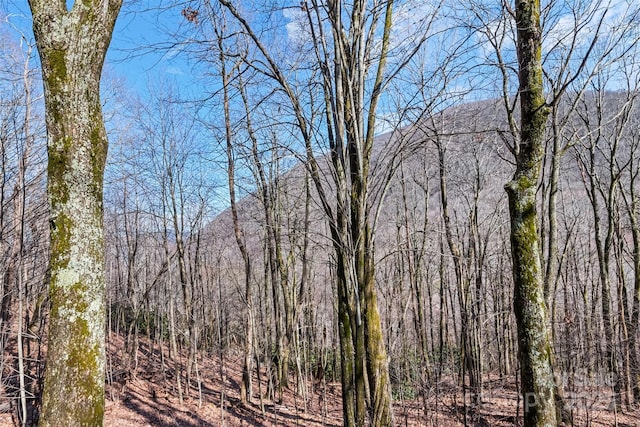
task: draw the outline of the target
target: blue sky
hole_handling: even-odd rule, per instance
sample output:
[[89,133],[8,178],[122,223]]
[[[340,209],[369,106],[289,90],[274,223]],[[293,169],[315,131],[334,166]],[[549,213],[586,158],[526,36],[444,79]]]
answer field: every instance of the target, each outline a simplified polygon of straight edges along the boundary
[[[195,84],[197,77],[187,55],[178,54],[180,49],[171,48],[171,34],[185,29],[188,24],[182,15],[182,7],[158,9],[159,0],[144,0],[130,1],[126,0],[118,19],[103,71],[103,102],[110,105],[104,110],[110,135],[110,159],[106,180],[118,176],[123,150],[127,151],[126,144],[142,137],[136,131],[134,122],[138,122],[140,111],[132,111],[139,105],[152,109],[161,93],[162,88],[170,87],[180,89],[180,97],[203,86]],[[11,38],[18,45],[22,34],[27,42],[34,45],[31,16],[26,0],[0,0],[0,33]],[[224,175],[210,162],[188,172],[207,174],[201,180],[210,185],[221,186],[224,182]],[[204,150],[212,150],[216,148],[205,133],[201,132],[189,140],[189,148],[196,157]],[[216,210],[226,207],[227,202],[222,191],[210,200]],[[39,67],[35,48],[32,53],[31,65],[35,68]],[[141,100],[140,104],[136,103],[136,98]],[[206,153],[208,158],[214,157]],[[153,8],[148,5],[154,3]]]
[[[116,24],[111,45],[108,52],[104,72],[125,79],[129,88],[140,93],[146,93],[149,84],[168,77],[178,84],[189,84],[193,82],[192,67],[185,59],[185,55],[177,55],[177,50],[170,48],[171,33],[179,31],[185,20],[181,13],[181,6],[159,8],[160,1],[126,1]],[[2,31],[18,41],[21,32],[31,44],[33,39],[29,8],[25,0],[0,1],[0,26]],[[66,4],[71,5],[73,1],[68,0]]]
[[184,55],[178,55],[178,48],[171,47],[171,33],[179,31],[181,26],[186,24],[179,6],[157,10],[148,8],[141,4],[130,6],[126,2],[116,24],[110,49],[107,56],[107,67],[111,68],[118,74],[124,76],[131,85],[139,90],[145,90],[148,82],[170,77],[178,83],[191,84],[195,76],[191,75],[192,66],[184,59]]

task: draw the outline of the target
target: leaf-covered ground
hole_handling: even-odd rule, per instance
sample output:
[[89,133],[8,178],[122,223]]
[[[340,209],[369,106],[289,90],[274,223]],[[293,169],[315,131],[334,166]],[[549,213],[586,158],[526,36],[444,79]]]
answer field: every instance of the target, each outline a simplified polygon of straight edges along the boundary
[[[201,387],[199,391],[194,377],[188,394],[183,382],[183,403],[179,400],[174,361],[169,358],[167,348],[153,347],[141,340],[136,374],[126,378],[122,368],[123,338],[111,334],[109,346],[109,372],[105,421],[105,427],[148,427],[172,426],[176,427],[219,426],[282,426],[337,427],[342,426],[340,384],[317,381],[309,385],[310,392],[305,398],[294,392],[295,378],[291,381],[293,388],[284,392],[282,402],[275,403],[258,397],[265,394],[265,376],[262,374],[260,388],[255,378],[255,395],[251,405],[244,406],[239,401],[240,355],[227,357],[222,364],[220,357],[201,357],[198,366]],[[508,426],[521,425],[521,416],[517,409],[519,404],[514,381],[489,377],[485,379],[483,401],[480,406],[464,405],[465,397],[462,390],[450,381],[444,380],[431,390],[426,412],[421,401],[395,401],[395,418],[397,426],[465,426],[481,426]],[[607,389],[591,390],[584,388],[582,393],[573,394],[574,426],[607,426],[640,427],[640,410],[614,413],[608,407],[609,399]],[[17,426],[14,413],[0,414],[0,426]]]

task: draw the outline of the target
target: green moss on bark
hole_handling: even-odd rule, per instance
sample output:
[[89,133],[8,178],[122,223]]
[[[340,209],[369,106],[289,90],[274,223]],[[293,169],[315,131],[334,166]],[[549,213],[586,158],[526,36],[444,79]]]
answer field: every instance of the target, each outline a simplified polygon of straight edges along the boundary
[[90,118],[91,131],[89,137],[91,145],[91,163],[92,191],[94,192],[96,199],[102,203],[103,183],[104,170],[107,156],[108,144],[106,138],[106,132],[102,120],[102,114],[99,103],[93,108]]
[[511,222],[511,243],[513,263],[514,291],[514,309],[517,325],[525,427],[544,427],[557,425],[555,402],[555,385],[551,363],[551,349],[547,324],[540,260],[540,247],[537,227],[538,219],[536,208],[536,191],[544,154],[544,137],[549,110],[545,102],[542,77],[541,52],[540,0],[516,0],[516,16],[518,32],[517,48],[519,68],[521,126],[520,141],[516,157],[516,169],[513,179],[505,187],[508,193]]
[[102,227],[102,201],[103,175],[108,145],[99,100],[99,82],[102,66],[121,1],[110,0],[106,8],[94,1],[76,2],[70,12],[60,6],[57,1],[33,0],[29,2],[33,15],[34,31],[43,69],[48,145],[48,192],[51,216],[51,270],[50,293],[51,306],[47,363],[40,426],[101,426],[104,414],[105,316],[104,242]]
[[61,85],[65,83],[67,79],[66,48],[53,48],[44,54],[47,55],[47,60],[45,73],[45,77],[51,91],[54,92],[58,92],[62,89]]

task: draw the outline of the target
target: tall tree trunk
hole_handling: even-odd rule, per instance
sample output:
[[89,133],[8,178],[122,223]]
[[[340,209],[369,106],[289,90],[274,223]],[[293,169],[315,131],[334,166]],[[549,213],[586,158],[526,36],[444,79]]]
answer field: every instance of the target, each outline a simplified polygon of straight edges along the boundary
[[223,43],[223,35],[216,29],[218,46],[220,50],[219,56],[220,64],[220,70],[223,82],[223,100],[225,127],[225,142],[227,162],[227,177],[232,220],[235,239],[243,261],[245,290],[243,298],[246,310],[244,322],[244,351],[240,397],[242,404],[251,404],[253,393],[252,381],[253,359],[253,334],[254,330],[253,291],[251,284],[251,261],[246,244],[244,230],[240,223],[236,199],[235,174],[235,163],[233,141],[233,131],[231,125],[229,89],[230,77],[237,71],[235,65],[229,72],[226,67],[227,55]]
[[[630,361],[632,373],[632,386],[634,403],[637,407],[640,403],[640,359],[637,348],[638,334],[638,330],[640,322],[640,224],[638,220],[638,209],[639,207],[638,198],[631,193],[632,201],[631,206],[628,208],[632,226],[633,250],[633,266],[634,272],[633,301],[631,319],[631,324],[629,330],[629,342],[628,347],[630,354]],[[634,183],[633,178],[631,188],[633,191]]]
[[540,259],[540,251],[536,205],[536,191],[543,159],[545,131],[549,109],[545,101],[542,81],[540,7],[539,0],[516,0],[517,42],[517,51],[519,63],[520,105],[520,140],[516,152],[516,170],[512,179],[505,187],[508,194],[511,223],[511,241],[514,283],[514,308],[517,324],[525,427],[558,425],[554,397],[555,385],[551,363],[551,345],[549,339]]
[[[365,327],[366,361],[371,401],[370,418],[371,426],[391,426],[393,418],[391,400],[391,387],[388,369],[388,363],[377,299],[377,293],[375,289],[374,264],[374,256],[371,252],[364,261],[364,283],[362,289],[364,300],[363,306],[366,317]],[[365,231],[365,241],[372,239],[368,227]]]
[[[482,388],[481,373],[475,368],[480,365],[478,349],[474,344],[474,337],[473,324],[477,319],[473,319],[473,302],[470,297],[471,275],[464,267],[462,251],[453,233],[449,211],[446,160],[446,148],[438,133],[435,134],[435,144],[438,151],[438,172],[440,192],[440,198],[442,217],[446,240],[451,256],[453,260],[461,323],[460,336],[461,374],[463,386],[465,381],[465,376],[468,375],[470,387],[474,395],[474,399],[478,404],[481,400]],[[469,254],[467,262],[471,265],[471,259],[475,259],[475,254]],[[470,242],[470,248],[475,245]]]
[[48,139],[48,191],[50,208],[51,254],[50,264],[51,272],[50,290],[51,306],[46,374],[40,426],[102,426],[104,411],[105,325],[106,318],[105,299],[103,217],[103,176],[108,144],[102,116],[99,88],[102,66],[122,0],[76,1],[69,12],[64,0],[30,0],[34,32],[42,66]]

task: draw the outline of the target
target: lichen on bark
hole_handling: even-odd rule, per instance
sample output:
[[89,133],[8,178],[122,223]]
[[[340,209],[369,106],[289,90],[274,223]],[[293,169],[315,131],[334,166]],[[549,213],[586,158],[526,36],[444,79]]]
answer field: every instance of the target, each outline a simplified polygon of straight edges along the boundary
[[100,107],[99,82],[105,54],[122,0],[100,0],[76,2],[69,12],[64,1],[30,0],[34,31],[42,66],[48,146],[48,196],[50,209],[51,245],[50,263],[51,277],[49,286],[51,307],[49,327],[47,362],[39,426],[101,426],[104,417],[105,318],[104,240],[102,226],[102,199],[103,175],[108,144]]
[[519,64],[520,124],[520,139],[516,152],[516,170],[512,179],[505,187],[508,194],[511,223],[511,242],[514,284],[514,310],[517,324],[519,355],[521,370],[521,388],[525,427],[542,427],[558,425],[555,402],[555,384],[551,362],[552,356],[547,324],[540,256],[540,246],[537,227],[538,217],[536,210],[536,191],[543,160],[545,142],[544,138],[549,109],[545,101],[542,75],[541,52],[540,0],[516,0],[517,50]]

